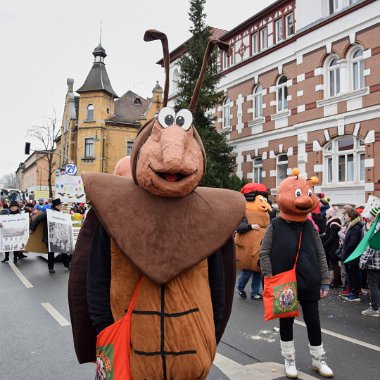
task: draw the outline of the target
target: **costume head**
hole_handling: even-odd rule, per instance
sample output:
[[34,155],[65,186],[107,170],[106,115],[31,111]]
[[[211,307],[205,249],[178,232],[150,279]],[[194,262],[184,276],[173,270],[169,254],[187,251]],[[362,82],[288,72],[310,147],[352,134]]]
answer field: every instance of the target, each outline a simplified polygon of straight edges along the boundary
[[279,216],[286,220],[297,222],[306,221],[308,213],[311,213],[317,206],[319,201],[318,198],[314,192],[313,186],[318,183],[318,177],[313,177],[310,179],[304,179],[299,176],[299,169],[293,169],[292,174],[294,175],[283,180],[278,188],[277,195],[277,202],[279,206],[280,212]]
[[129,156],[126,156],[121,159],[120,159],[116,165],[114,172],[115,175],[123,176],[127,177],[131,177],[131,173],[130,158]]
[[145,41],[161,40],[163,48],[164,62],[166,76],[164,93],[163,106],[157,117],[146,123],[139,132],[133,147],[131,157],[131,166],[132,176],[135,183],[153,195],[168,197],[183,197],[189,194],[197,187],[205,172],[206,166],[206,157],[204,148],[200,138],[192,123],[193,119],[192,114],[195,110],[203,78],[207,67],[207,63],[216,44],[223,50],[229,49],[229,45],[217,40],[211,40],[205,52],[204,61],[201,72],[198,78],[188,110],[183,109],[176,113],[173,109],[167,106],[169,83],[169,53],[167,37],[164,33],[154,30],[148,30],[143,37]]
[[251,183],[244,185],[242,189],[240,190],[244,195],[247,201],[246,209],[249,209],[253,211],[263,211],[261,212],[271,211],[272,209],[267,200],[268,195],[266,186],[262,184],[254,183]]

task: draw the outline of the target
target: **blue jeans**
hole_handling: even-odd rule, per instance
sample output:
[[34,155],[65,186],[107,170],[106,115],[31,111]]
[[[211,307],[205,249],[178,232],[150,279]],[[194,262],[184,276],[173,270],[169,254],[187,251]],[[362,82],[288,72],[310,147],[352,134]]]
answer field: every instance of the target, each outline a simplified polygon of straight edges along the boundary
[[245,287],[249,280],[252,275],[251,290],[251,297],[256,296],[254,295],[260,294],[259,291],[260,290],[261,280],[262,276],[260,272],[255,272],[248,270],[242,270],[242,272],[239,278],[237,288],[240,291],[244,291]]

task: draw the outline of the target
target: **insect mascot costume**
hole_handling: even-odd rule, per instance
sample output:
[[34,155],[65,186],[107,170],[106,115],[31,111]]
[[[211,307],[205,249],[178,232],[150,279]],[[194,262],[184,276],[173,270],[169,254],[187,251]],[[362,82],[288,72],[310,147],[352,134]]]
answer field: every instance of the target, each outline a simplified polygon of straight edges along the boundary
[[[130,162],[132,178],[105,174],[86,173],[83,177],[86,193],[92,207],[81,230],[73,260],[69,283],[69,300],[75,348],[79,362],[96,362],[96,378],[121,380],[130,379],[205,379],[213,362],[217,344],[221,337],[230,314],[235,280],[235,255],[232,234],[244,216],[245,204],[243,194],[228,190],[197,187],[206,169],[206,157],[202,142],[192,123],[192,119],[207,63],[215,44],[225,50],[229,46],[219,41],[210,41],[189,108],[177,112],[166,106],[168,97],[169,50],[165,34],[149,29],[144,36],[145,41],[162,40],[166,76],[163,107],[158,116],[146,123],[139,132],[135,141]],[[110,209],[109,200],[117,194],[119,207]]]
[[[260,252],[260,261],[262,273],[264,277],[264,297],[265,319],[280,318],[281,352],[285,360],[285,370],[288,378],[297,378],[297,371],[295,361],[295,350],[293,338],[293,330],[294,316],[299,314],[297,309],[299,301],[303,311],[303,315],[308,334],[310,351],[312,358],[312,368],[323,376],[332,377],[333,373],[326,363],[325,353],[322,343],[318,306],[319,298],[327,295],[329,289],[330,279],[324,250],[320,238],[311,221],[306,218],[318,205],[318,198],[314,192],[313,185],[318,183],[318,177],[313,177],[309,180],[299,177],[299,169],[293,169],[292,176],[282,181],[278,188],[277,195],[277,201],[280,212],[279,217],[272,220],[265,233]],[[270,294],[271,281],[295,270],[295,276],[294,283],[289,283],[289,286],[274,286],[275,301],[272,308],[266,308]],[[296,290],[291,289],[295,283]],[[273,316],[268,316],[270,311]]]

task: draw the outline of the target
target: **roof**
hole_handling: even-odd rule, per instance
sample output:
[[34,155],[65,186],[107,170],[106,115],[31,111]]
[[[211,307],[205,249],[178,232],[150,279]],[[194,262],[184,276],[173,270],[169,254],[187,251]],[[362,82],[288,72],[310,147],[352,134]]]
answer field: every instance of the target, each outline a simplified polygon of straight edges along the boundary
[[[186,44],[190,41],[192,37],[189,38],[189,39],[170,52],[170,62],[171,62],[175,61],[178,57],[182,56],[187,50]],[[210,26],[211,32],[210,40],[211,39],[221,39],[222,36],[228,32],[227,30],[211,27]],[[155,62],[163,67],[163,58],[157,62]]]
[[[84,83],[76,92],[79,93],[89,92],[96,91],[104,91],[117,98],[119,97],[115,92],[112,87],[103,61],[106,56],[105,49],[99,44],[94,50],[92,54],[94,55],[95,61]],[[98,60],[95,58],[99,56],[103,58]]]
[[138,123],[139,120],[144,114],[148,108],[149,104],[149,101],[137,94],[131,91],[127,91],[126,93],[122,95],[119,99],[115,100],[115,115],[106,121],[108,122],[123,123]]

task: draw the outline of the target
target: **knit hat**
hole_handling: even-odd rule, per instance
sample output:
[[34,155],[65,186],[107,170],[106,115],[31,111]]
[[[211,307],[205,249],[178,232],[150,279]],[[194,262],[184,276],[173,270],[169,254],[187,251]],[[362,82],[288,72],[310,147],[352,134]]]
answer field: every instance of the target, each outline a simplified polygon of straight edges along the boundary
[[380,206],[376,206],[378,207],[373,207],[371,211],[370,210],[370,214],[374,217],[378,216],[377,215],[380,211]]
[[326,215],[331,217],[332,218],[337,216],[337,214],[336,210],[332,207],[331,207],[326,211]]

